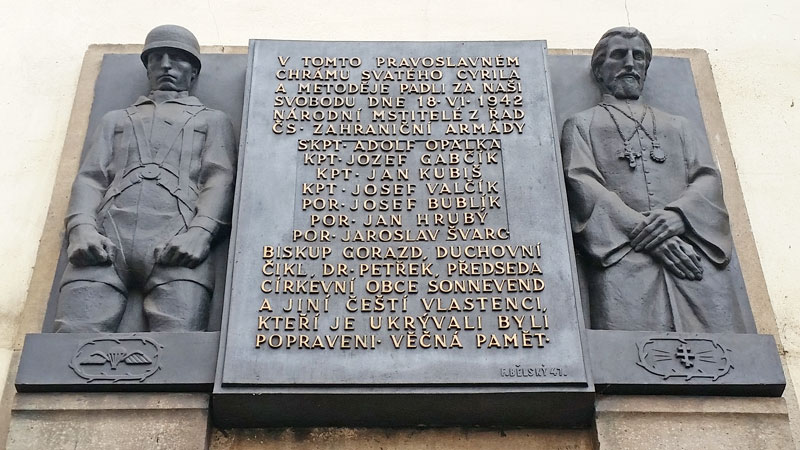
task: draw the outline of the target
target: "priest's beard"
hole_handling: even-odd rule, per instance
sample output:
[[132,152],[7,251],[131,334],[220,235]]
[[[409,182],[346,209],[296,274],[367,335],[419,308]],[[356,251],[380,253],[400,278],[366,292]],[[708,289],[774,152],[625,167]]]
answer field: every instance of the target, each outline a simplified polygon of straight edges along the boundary
[[614,80],[611,85],[610,88],[611,93],[617,98],[623,100],[635,100],[640,97],[642,89],[642,83],[637,79],[630,77],[622,77]]

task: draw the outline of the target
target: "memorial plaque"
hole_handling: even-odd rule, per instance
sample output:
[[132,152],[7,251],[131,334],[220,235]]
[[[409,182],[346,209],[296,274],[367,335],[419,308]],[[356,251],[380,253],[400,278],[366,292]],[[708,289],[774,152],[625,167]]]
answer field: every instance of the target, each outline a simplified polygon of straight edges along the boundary
[[[215,415],[220,423],[245,425],[292,423],[292,413],[278,414],[276,399],[309,399],[321,423],[341,423],[320,409],[319,398],[332,393],[354,396],[448,393],[451,404],[481,410],[482,418],[424,417],[409,423],[524,423],[577,423],[590,409],[592,386],[584,363],[583,330],[544,42],[313,42],[252,40],[251,44],[228,288],[215,399]],[[515,394],[520,400],[562,402],[574,393],[564,417],[517,402],[458,403],[458,396]],[[369,415],[391,414],[392,406],[374,402],[362,420],[351,415],[344,423],[370,423]],[[492,410],[526,410],[521,417],[492,416]]]

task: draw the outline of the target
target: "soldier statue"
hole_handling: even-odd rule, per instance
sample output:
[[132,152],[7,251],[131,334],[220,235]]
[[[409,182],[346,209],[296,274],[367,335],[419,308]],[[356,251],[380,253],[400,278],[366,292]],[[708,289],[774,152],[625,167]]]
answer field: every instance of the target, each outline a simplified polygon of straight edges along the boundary
[[66,222],[68,264],[61,281],[55,324],[55,332],[116,332],[119,326],[131,292],[139,292],[143,299],[143,310],[149,331],[201,331],[206,329],[214,281],[213,258],[207,257],[217,235],[230,223],[237,151],[231,121],[225,113],[208,108],[188,92],[201,70],[199,42],[190,31],[175,25],[155,27],[147,36],[141,56],[149,80],[150,92],[125,109],[111,111],[104,116],[88,147],[73,185]]

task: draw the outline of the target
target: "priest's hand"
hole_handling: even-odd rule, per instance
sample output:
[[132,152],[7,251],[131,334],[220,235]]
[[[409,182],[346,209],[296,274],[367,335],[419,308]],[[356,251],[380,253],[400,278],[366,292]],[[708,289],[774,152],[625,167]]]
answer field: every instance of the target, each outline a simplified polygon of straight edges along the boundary
[[76,266],[89,266],[109,264],[112,262],[116,249],[112,241],[98,232],[94,226],[86,224],[82,224],[72,228],[69,234],[69,243],[67,251],[68,258],[71,263]]
[[650,252],[653,257],[661,262],[668,270],[679,278],[693,280],[701,280],[703,272],[700,258],[691,245],[677,236],[673,236],[668,238]]
[[210,250],[212,237],[211,233],[204,229],[199,227],[191,227],[185,232],[174,236],[171,240],[155,249],[155,260],[163,265],[182,266],[190,268],[196,268],[208,255]]
[[631,245],[635,251],[650,251],[664,242],[669,238],[675,236],[679,236],[685,233],[686,227],[682,217],[679,213],[669,210],[660,209],[644,212],[645,219],[634,228],[630,235]]

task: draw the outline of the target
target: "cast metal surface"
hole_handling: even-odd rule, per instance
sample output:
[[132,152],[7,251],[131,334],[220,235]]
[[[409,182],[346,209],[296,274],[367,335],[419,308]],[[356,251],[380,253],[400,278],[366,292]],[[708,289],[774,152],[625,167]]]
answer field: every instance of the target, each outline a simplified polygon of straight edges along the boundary
[[[210,392],[214,377],[219,335],[218,331],[221,312],[227,249],[227,236],[222,234],[209,253],[216,267],[213,293],[210,305],[208,331],[171,333],[131,332],[149,329],[143,312],[141,292],[131,292],[117,333],[86,333],[52,334],[62,276],[67,265],[66,244],[62,250],[42,327],[44,334],[28,334],[23,348],[20,365],[15,384],[19,392],[73,392],[131,391]],[[89,148],[93,141],[93,130],[101,128],[106,115],[134,102],[151,86],[138,54],[106,54],[103,59],[95,86],[85,147]],[[216,110],[225,111],[233,120],[236,134],[240,123],[246,63],[246,55],[205,54],[203,58],[203,75],[193,84],[192,93],[205,100],[205,104]],[[87,355],[85,349],[94,348]]]
[[139,392],[146,391],[197,392],[209,392],[213,384],[215,369],[214,357],[217,351],[219,332],[181,332],[177,333],[108,333],[30,334],[26,337],[15,384],[17,392]]
[[[592,75],[602,94],[599,104],[566,119],[561,136],[566,184],[575,241],[583,259],[592,329],[605,329],[696,332],[753,332],[752,317],[746,306],[747,301],[738,264],[730,264],[735,257],[719,173],[709,151],[702,125],[652,106],[642,93],[652,57],[652,48],[646,36],[633,28],[615,28],[605,34],[595,48],[591,61]],[[671,93],[671,85],[662,80],[657,89]],[[696,104],[696,98],[679,98]]]
[[[544,56],[541,42],[518,52],[527,66],[524,73],[526,130],[521,137],[501,137],[498,164],[481,167],[485,180],[503,179],[501,209],[508,216],[486,215],[487,226],[498,228],[508,224],[512,242],[519,237],[542,244],[545,289],[538,293],[550,313],[547,337],[563,339],[564,345],[541,348],[423,349],[430,353],[419,357],[420,348],[374,348],[365,359],[353,349],[255,349],[258,334],[279,331],[285,336],[299,330],[270,330],[262,328],[259,316],[299,316],[297,299],[317,296],[291,296],[295,310],[282,312],[289,298],[258,290],[265,278],[263,246],[290,243],[292,230],[329,229],[331,233],[365,231],[365,222],[377,220],[376,213],[345,211],[356,223],[346,227],[308,226],[309,212],[302,208],[303,198],[327,198],[327,185],[314,195],[302,194],[302,181],[337,183],[350,200],[364,198],[353,193],[368,183],[360,178],[316,180],[316,164],[307,165],[297,142],[308,137],[300,130],[288,139],[273,133],[276,57],[314,55],[314,43],[262,42],[262,46],[285,45],[279,53],[250,57],[266,66],[247,83],[250,147],[239,164],[252,174],[242,184],[239,211],[252,221],[242,233],[250,239],[233,250],[230,261],[241,271],[239,287],[229,294],[236,307],[227,312],[222,350],[230,349],[229,361],[222,355],[216,372],[213,364],[219,337],[218,333],[54,334],[28,335],[16,383],[17,391],[207,391],[215,381],[214,420],[219,426],[332,425],[396,426],[485,424],[503,425],[582,426],[591,421],[595,383],[599,392],[629,394],[736,395],[780,395],[785,384],[772,337],[753,334],[714,334],[589,330],[588,344],[581,345],[583,318],[574,303],[577,296],[564,201],[553,194],[561,185],[554,130],[572,116],[603,101],[590,76],[588,56]],[[685,118],[704,149],[707,143],[688,59],[654,58],[646,71],[649,81],[641,96],[654,111],[666,111]],[[89,129],[101,127],[105,113],[132,103],[151,83],[143,74],[124,82],[126,75],[141,70],[139,55],[107,55],[98,81]],[[203,55],[203,74],[194,93],[239,122],[245,65],[245,55]],[[731,279],[729,306],[740,311],[747,333],[756,332],[734,251],[725,270]],[[364,52],[362,43],[324,43],[332,55],[351,54],[356,47],[361,58],[412,54],[402,43],[381,43]],[[460,248],[485,242],[355,242],[349,245],[382,249],[418,246],[426,252],[437,246]],[[133,291],[120,326],[120,331],[146,330],[141,295]],[[331,296],[328,333],[334,317],[357,316],[360,329],[368,316],[400,316],[386,311],[341,313],[341,304],[351,296]],[[502,53],[490,43],[442,44],[429,54],[459,55],[447,45],[466,46],[465,54]],[[218,329],[224,273],[217,269],[209,329]],[[52,330],[61,275],[67,264],[63,254],[43,329]],[[470,320],[496,321],[500,311],[433,311],[440,316],[469,315]],[[302,260],[308,279],[323,279],[324,269]],[[159,181],[160,170],[150,165],[141,168],[142,180]],[[327,247],[341,253],[343,243],[301,243],[296,246]],[[384,169],[383,163],[358,168],[362,178]],[[354,154],[351,137],[341,137],[352,147],[335,153],[345,161]],[[408,169],[423,169],[418,153],[412,150]],[[460,95],[440,95],[434,110],[447,112],[446,99]],[[447,193],[421,195],[419,187],[412,197],[423,203],[427,197],[446,198]],[[356,279],[390,280],[421,278],[367,275]],[[265,298],[271,299],[275,314],[260,311]],[[401,231],[416,230],[406,213]],[[228,248],[224,240],[211,252],[221,256]],[[623,145],[622,168],[632,170]],[[312,151],[323,162],[334,152]],[[466,151],[440,150],[423,153],[448,155]],[[395,185],[397,180],[376,180],[374,185]],[[446,309],[451,295],[432,307]],[[637,168],[649,151],[633,157]],[[552,112],[546,75],[552,80]],[[593,291],[583,276],[584,296]],[[576,377],[563,361],[581,369]],[[462,223],[441,230],[473,228]],[[326,169],[353,168],[338,162]],[[459,330],[464,340],[473,330]],[[494,379],[481,375],[489,367]],[[271,263],[298,263],[274,258]],[[351,264],[348,259],[323,262]],[[287,276],[299,274],[296,264]],[[370,298],[361,291],[356,299]],[[433,224],[418,230],[435,230]],[[509,240],[487,244],[507,245]]]
[[185,28],[169,25],[155,28],[148,36],[141,56],[149,82],[149,94],[140,97],[128,108],[112,111],[103,116],[85,153],[73,186],[66,223],[69,244],[67,250],[68,263],[63,274],[55,324],[55,332],[118,332],[130,293],[135,292],[141,296],[147,331],[202,331],[207,329],[211,296],[214,289],[214,260],[208,257],[215,239],[229,223],[236,163],[236,145],[230,118],[223,112],[210,109],[188,93],[200,71],[199,47],[193,35]]
[[[586,322],[599,329],[586,330],[593,378],[598,393],[621,394],[731,395],[780,396],[786,384],[773,336],[757,335],[736,251],[732,248],[716,165],[711,159],[702,114],[688,59],[656,57],[649,61],[647,45],[629,29],[621,30],[629,37],[597,46],[594,59],[598,77],[594,77],[589,56],[549,56],[558,122],[563,127],[562,144]],[[652,210],[684,211],[690,224],[681,235],[691,246],[703,269],[701,277],[682,278],[642,248],[635,251],[634,236],[623,233],[626,225],[633,231],[638,223],[622,221],[632,211],[646,221]],[[724,260],[709,258],[705,252],[714,252],[698,233],[711,228],[717,245],[731,249]],[[606,61],[596,57],[613,49],[624,50],[601,71]],[[635,72],[640,76],[621,80],[617,87],[613,75]],[[655,138],[663,154],[653,151]],[[644,52],[644,60],[635,58],[635,51]],[[695,332],[670,332],[676,328]],[[682,123],[678,130],[669,123]],[[715,333],[697,333],[705,329]]]
[[[582,324],[557,142],[543,42],[381,43],[257,41],[251,42],[243,141],[232,237],[229,282],[214,403],[214,419],[226,425],[387,423],[390,416],[395,424],[517,423],[573,425],[584,422],[591,407],[591,380],[583,363]],[[431,64],[422,78],[401,80],[388,58]],[[315,75],[315,56],[338,66],[322,69],[329,81],[289,78]],[[506,263],[524,263],[527,273],[477,273]],[[516,62],[481,68],[481,56],[488,61],[509,56]],[[416,267],[411,275],[385,269],[398,263]],[[306,418],[277,409],[290,400]],[[396,130],[402,123],[420,126],[418,133]],[[342,112],[361,112],[361,118],[341,119]],[[386,128],[382,131],[340,127],[354,125]],[[481,247],[482,256],[456,253]],[[533,338],[539,332],[541,341],[523,343],[523,334]],[[348,83],[367,90],[348,94]],[[467,182],[484,190],[462,191]],[[569,412],[556,406],[569,399]],[[458,271],[458,262],[476,264]],[[310,106],[311,99],[333,103]],[[522,406],[541,401],[542,409]],[[506,306],[508,297],[522,306]],[[466,290],[449,290],[459,282]],[[327,92],[339,85],[344,93]],[[528,399],[508,405],[511,398]],[[403,111],[407,118],[391,118]]]
[[748,396],[781,396],[785,387],[785,379],[772,335],[717,333],[663,333],[608,330],[587,330],[594,381],[599,394],[654,394]]

